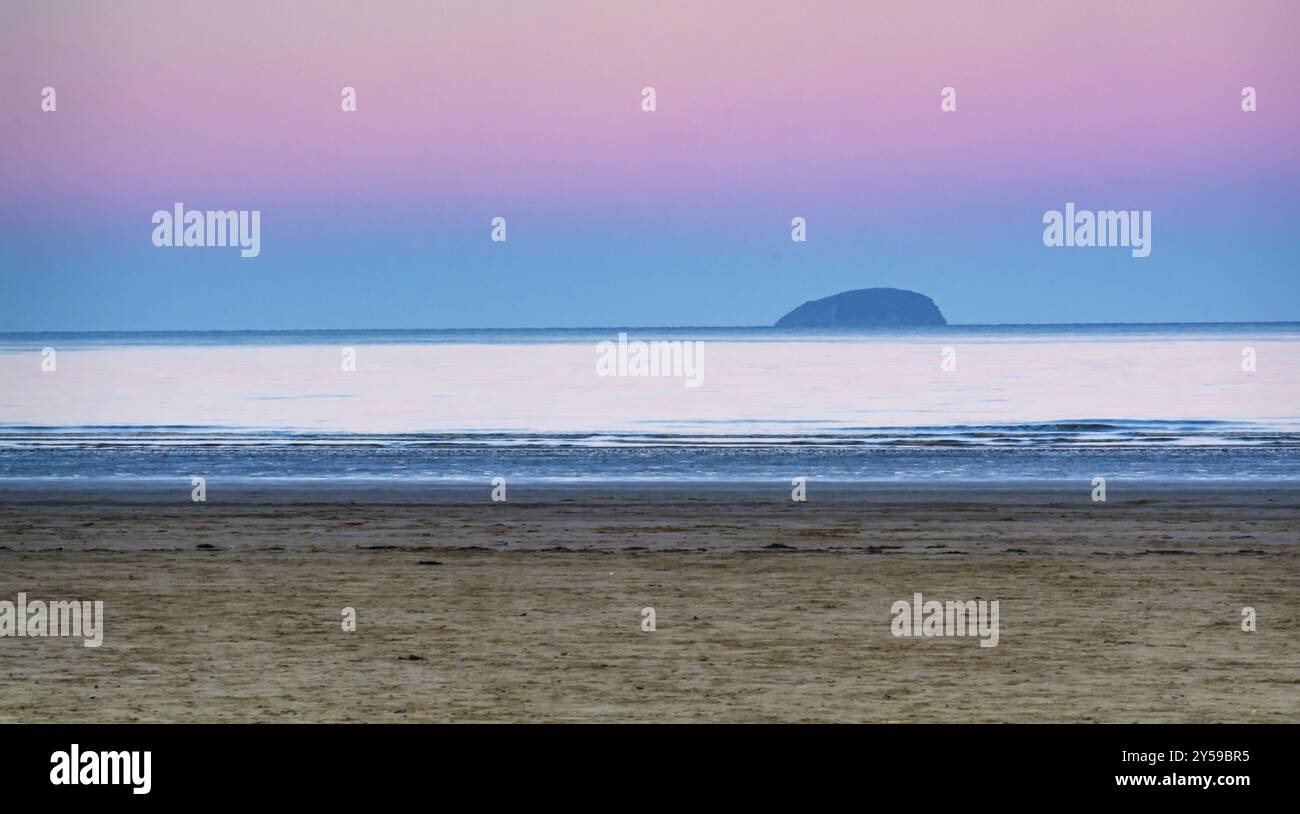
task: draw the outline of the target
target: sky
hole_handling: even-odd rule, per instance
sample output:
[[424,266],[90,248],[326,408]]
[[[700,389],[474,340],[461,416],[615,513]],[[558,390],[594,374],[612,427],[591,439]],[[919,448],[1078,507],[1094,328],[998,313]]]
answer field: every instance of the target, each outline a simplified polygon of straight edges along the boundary
[[[2,1],[0,29],[0,331],[767,325],[805,301],[856,288],[891,285],[931,295],[951,323],[1300,321],[1300,185],[1300,3],[1174,0],[1057,2],[570,2],[133,2],[129,4]],[[1069,203],[1088,210],[1151,210],[1151,256],[1136,259],[1124,248],[1043,246],[1043,214]],[[242,259],[237,248],[153,246],[153,214],[181,202],[190,209],[260,210],[260,255]],[[806,218],[807,241],[791,241],[791,218]],[[356,88],[357,111],[341,110],[342,88]],[[492,218],[506,218],[506,241],[491,241]],[[940,110],[942,88],[956,90],[956,111]],[[1256,88],[1257,110],[1241,110],[1244,86]],[[56,111],[42,111],[43,87],[56,89]],[[644,87],[655,88],[655,111],[641,109]]]

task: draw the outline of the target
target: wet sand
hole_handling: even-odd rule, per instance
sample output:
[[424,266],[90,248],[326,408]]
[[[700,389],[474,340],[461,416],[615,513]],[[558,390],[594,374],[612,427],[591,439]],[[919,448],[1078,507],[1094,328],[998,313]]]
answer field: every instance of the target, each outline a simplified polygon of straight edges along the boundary
[[[1300,721],[1300,489],[1274,488],[1118,489],[1107,503],[1091,503],[1087,489],[817,489],[806,504],[790,503],[787,489],[516,490],[502,505],[452,490],[416,499],[404,490],[228,491],[204,504],[136,497],[0,490],[0,599],[103,599],[105,643],[90,649],[71,639],[0,638],[0,721]],[[928,599],[999,600],[1000,644],[981,649],[976,638],[894,638],[890,605],[918,591]],[[1257,610],[1258,631],[1240,630],[1245,605]],[[641,630],[641,608],[655,607],[657,630]],[[356,608],[357,631],[341,630],[343,607]]]

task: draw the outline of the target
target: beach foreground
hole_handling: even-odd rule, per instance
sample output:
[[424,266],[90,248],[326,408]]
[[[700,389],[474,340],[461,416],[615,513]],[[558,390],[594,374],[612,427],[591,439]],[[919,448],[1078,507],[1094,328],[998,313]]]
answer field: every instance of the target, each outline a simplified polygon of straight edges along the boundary
[[[824,490],[802,505],[745,490],[535,493],[507,503],[471,502],[462,494],[419,503],[402,492],[251,493],[226,503],[144,503],[6,491],[0,504],[0,599],[102,599],[106,618],[103,646],[84,648],[80,639],[0,638],[0,721],[1065,721],[1300,721],[1300,489],[1275,487],[1132,489],[1104,503],[1091,503],[1085,490]],[[997,599],[1001,605],[999,644],[982,649],[977,638],[894,638],[890,605],[915,593],[938,600]],[[356,608],[356,632],[340,629],[344,607]],[[1240,627],[1244,606],[1257,611],[1257,632]],[[642,630],[644,607],[655,608],[656,631]]]

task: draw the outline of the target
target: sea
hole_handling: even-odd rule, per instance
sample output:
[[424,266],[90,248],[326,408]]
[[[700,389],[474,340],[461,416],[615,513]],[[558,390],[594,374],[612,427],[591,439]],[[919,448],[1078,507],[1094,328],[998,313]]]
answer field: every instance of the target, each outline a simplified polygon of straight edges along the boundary
[[[0,333],[0,484],[184,482],[195,476],[241,483],[485,483],[498,476],[517,483],[789,483],[793,477],[836,483],[1011,483],[1088,480],[1098,476],[1143,482],[1288,482],[1300,479],[1300,323],[1011,325],[835,331],[764,328],[656,328]],[[660,342],[667,360],[691,343],[692,377],[666,363],[650,376],[633,366],[600,365],[622,334],[624,347]]]

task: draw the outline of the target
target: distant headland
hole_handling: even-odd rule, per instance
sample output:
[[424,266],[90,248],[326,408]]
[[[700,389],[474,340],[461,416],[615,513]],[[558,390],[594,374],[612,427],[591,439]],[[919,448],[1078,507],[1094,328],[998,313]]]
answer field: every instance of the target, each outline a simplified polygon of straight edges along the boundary
[[947,322],[936,304],[927,296],[911,291],[884,287],[853,290],[807,302],[786,314],[775,323],[777,328],[810,328],[904,326],[946,326]]

